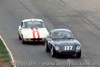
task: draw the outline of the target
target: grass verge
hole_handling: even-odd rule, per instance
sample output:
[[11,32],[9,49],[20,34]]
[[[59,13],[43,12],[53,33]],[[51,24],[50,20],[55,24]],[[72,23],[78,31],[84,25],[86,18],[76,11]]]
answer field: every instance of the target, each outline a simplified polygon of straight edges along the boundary
[[1,39],[0,40],[0,58],[3,59],[3,62],[10,62],[11,60],[11,59],[7,50]]

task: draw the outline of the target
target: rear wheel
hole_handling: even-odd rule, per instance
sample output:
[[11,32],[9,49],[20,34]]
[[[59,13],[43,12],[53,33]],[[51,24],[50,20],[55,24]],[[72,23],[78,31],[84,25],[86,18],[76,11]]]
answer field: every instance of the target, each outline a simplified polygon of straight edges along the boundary
[[76,54],[77,58],[80,58],[81,56],[81,51]]

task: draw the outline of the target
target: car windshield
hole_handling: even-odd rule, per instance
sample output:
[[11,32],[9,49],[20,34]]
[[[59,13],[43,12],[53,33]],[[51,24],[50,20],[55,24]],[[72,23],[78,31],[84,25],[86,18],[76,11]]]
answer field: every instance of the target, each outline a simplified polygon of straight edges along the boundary
[[52,38],[55,39],[73,39],[74,38],[72,32],[66,31],[57,31],[52,33]]
[[24,28],[36,28],[36,27],[40,28],[44,28],[44,26],[43,22],[37,21],[33,21],[35,22],[32,21],[30,22],[25,22],[24,24]]

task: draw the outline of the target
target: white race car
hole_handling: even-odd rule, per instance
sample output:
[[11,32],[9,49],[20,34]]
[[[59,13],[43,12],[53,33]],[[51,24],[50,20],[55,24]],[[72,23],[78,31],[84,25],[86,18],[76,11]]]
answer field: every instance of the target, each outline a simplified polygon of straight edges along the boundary
[[22,21],[21,24],[22,25],[19,25],[18,31],[19,35],[19,39],[23,41],[22,42],[23,44],[27,42],[27,41],[31,42],[31,41],[35,42],[36,41],[45,41],[46,38],[49,34],[48,30],[46,29],[44,23],[43,24],[44,21],[40,19],[26,19]]

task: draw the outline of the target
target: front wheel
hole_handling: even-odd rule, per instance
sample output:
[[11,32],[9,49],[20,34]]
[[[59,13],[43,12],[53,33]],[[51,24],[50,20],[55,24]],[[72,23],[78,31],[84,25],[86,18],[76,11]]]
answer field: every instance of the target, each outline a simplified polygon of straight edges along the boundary
[[19,34],[19,40],[21,40],[21,36]]
[[57,54],[54,48],[52,46],[51,51],[51,55],[52,57],[56,57],[56,53]]
[[77,58],[80,58],[81,56],[81,51],[76,54]]
[[27,43],[23,40],[25,39],[22,39],[22,44],[26,44]]
[[46,42],[45,43],[45,48],[46,52],[50,52],[50,50]]

